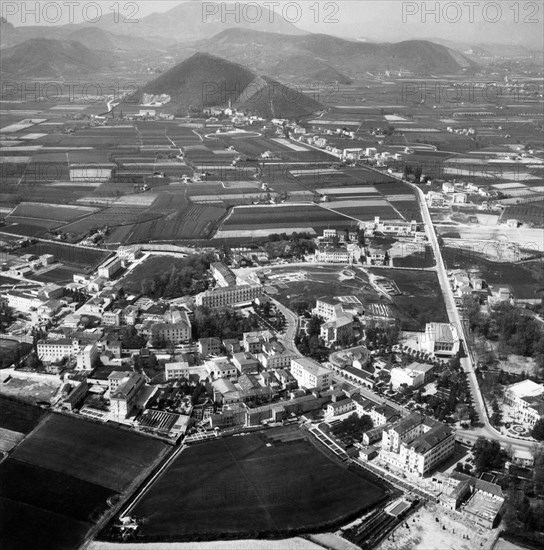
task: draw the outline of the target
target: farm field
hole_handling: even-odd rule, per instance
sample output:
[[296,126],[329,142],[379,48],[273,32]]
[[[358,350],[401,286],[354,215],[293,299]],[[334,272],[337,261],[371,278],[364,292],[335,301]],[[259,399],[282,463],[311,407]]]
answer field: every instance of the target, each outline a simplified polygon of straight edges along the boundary
[[292,227],[294,231],[302,227],[310,227],[320,234],[324,228],[333,227],[340,229],[356,227],[357,222],[330,210],[309,203],[295,206],[290,205],[284,206],[260,206],[234,207],[230,214],[223,223],[220,229],[229,231],[258,229],[268,229],[273,233],[275,228],[281,228]]
[[3,488],[0,503],[1,522],[0,533],[3,549],[39,548],[45,550],[72,550],[82,543],[86,534],[108,508],[107,497],[126,491],[135,486],[164,455],[169,446],[159,441],[131,432],[73,417],[50,413],[42,424],[19,445],[7,460],[0,465],[0,482]]
[[13,452],[12,458],[79,478],[88,482],[98,484],[115,492],[122,492],[167,449],[167,445],[159,441],[136,433],[81,419],[52,413],[39,428]]
[[331,524],[364,509],[371,508],[385,496],[384,489],[324,456],[309,442],[302,439],[286,442],[269,439],[266,433],[229,437],[189,447],[171,464],[134,509],[134,513],[146,520],[140,532],[143,538],[156,539],[220,538],[224,536],[244,536],[317,530],[324,524]]
[[85,216],[95,213],[97,209],[87,207],[49,204],[41,203],[27,203],[23,202],[16,207],[7,217],[8,222],[11,218],[40,220],[58,222],[58,224],[70,222]]
[[40,420],[46,414],[45,410],[33,405],[1,395],[0,396],[0,428],[2,428],[21,433],[26,434],[33,430]]
[[41,242],[18,249],[13,253],[18,255],[25,254],[30,254],[38,256],[45,254],[50,254],[54,256],[56,260],[67,266],[74,267],[95,267],[104,261],[111,253],[100,250],[96,250],[88,248],[83,248],[70,245],[45,242]]

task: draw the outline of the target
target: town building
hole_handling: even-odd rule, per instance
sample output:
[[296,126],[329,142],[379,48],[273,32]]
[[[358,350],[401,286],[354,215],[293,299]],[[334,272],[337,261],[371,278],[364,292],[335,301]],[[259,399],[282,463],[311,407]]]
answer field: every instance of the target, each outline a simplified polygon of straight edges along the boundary
[[300,357],[291,359],[291,373],[296,380],[299,386],[303,388],[311,389],[315,388],[319,390],[327,389],[330,385],[332,380],[331,371],[312,359],[304,357]]
[[226,287],[235,286],[237,281],[236,276],[226,265],[221,262],[216,262],[211,264],[210,269],[212,275],[218,287]]
[[544,417],[544,384],[536,383],[530,380],[523,380],[523,381],[510,385],[504,390],[504,402],[512,407],[516,421],[527,424],[533,427],[539,419]]
[[153,339],[162,339],[169,345],[176,345],[188,342],[191,338],[191,324],[186,313],[184,312],[184,316],[180,318],[179,322],[173,323],[156,323],[152,325],[151,330]]
[[337,263],[348,264],[353,262],[353,256],[351,251],[344,247],[330,244],[320,244],[314,254],[314,261],[317,263]]
[[122,262],[120,257],[114,256],[108,260],[98,268],[98,276],[107,279],[111,279],[114,275],[120,271],[122,267]]
[[216,356],[220,355],[222,346],[222,342],[219,338],[211,337],[201,338],[198,341],[198,350],[200,354],[204,357],[211,356]]
[[260,369],[260,364],[257,358],[253,354],[249,352],[244,351],[233,354],[232,358],[232,362],[235,366],[240,374],[245,374],[258,373]]
[[177,362],[165,363],[165,379],[167,382],[170,381],[184,379],[189,379],[190,373],[190,368],[188,362],[184,361]]
[[261,352],[258,356],[265,370],[285,369],[290,367],[292,358],[296,358],[298,354],[286,348],[282,343],[275,341],[271,341],[269,342],[264,342],[261,348]]
[[388,464],[399,470],[418,477],[426,476],[433,471],[436,466],[448,458],[454,453],[455,443],[455,431],[447,425],[421,414],[414,413],[396,422],[382,434],[382,443],[381,458]]
[[336,396],[333,396],[333,400],[326,405],[325,412],[326,416],[330,417],[339,416],[355,410],[355,404],[353,400],[344,396],[339,399],[335,399]]
[[121,380],[117,388],[110,395],[111,412],[114,420],[120,422],[124,421],[131,413],[135,402],[138,396],[145,384],[145,378],[142,374],[136,373],[130,373],[126,378]]
[[338,300],[333,299],[326,297],[317,298],[315,307],[312,311],[313,314],[318,316],[322,318],[327,321],[335,318],[340,315],[344,313],[343,303]]
[[323,323],[320,328],[320,337],[324,342],[328,346],[339,343],[348,343],[353,337],[354,320],[352,316],[348,314],[342,314],[334,319]]
[[263,289],[262,285],[237,285],[209,290],[199,294],[195,297],[195,302],[197,306],[201,306],[214,308],[219,307],[225,307],[238,304],[249,303],[262,295]]
[[421,346],[423,350],[437,356],[444,356],[453,357],[459,352],[460,346],[460,341],[457,329],[454,325],[447,323],[434,323],[426,323],[425,332],[421,340]]
[[76,356],[76,370],[80,370],[91,371],[95,367],[95,363],[99,356],[99,352],[98,347],[96,343],[88,344],[82,349],[81,349]]
[[428,364],[421,364],[416,362],[406,367],[395,367],[390,370],[392,389],[396,390],[404,384],[408,387],[417,388],[426,383],[429,379],[433,370],[433,366]]

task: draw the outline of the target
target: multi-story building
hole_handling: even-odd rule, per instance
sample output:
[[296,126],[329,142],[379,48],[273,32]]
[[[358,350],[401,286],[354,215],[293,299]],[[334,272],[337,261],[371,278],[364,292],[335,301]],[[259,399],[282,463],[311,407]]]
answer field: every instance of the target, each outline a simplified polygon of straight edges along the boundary
[[200,338],[198,342],[198,349],[200,354],[204,357],[212,355],[215,356],[219,355],[221,352],[222,343],[220,339],[213,337],[207,338]]
[[305,388],[310,389],[316,388],[319,390],[327,389],[330,385],[332,380],[331,371],[312,359],[304,357],[300,357],[291,359],[291,373],[297,381],[298,385]]
[[141,250],[142,250],[141,246],[135,245],[128,246],[122,246],[117,249],[117,256],[121,259],[127,261],[135,261],[141,254]]
[[264,343],[268,342],[272,339],[273,335],[270,331],[266,330],[261,331],[257,331],[249,332],[243,334],[243,347],[246,352],[252,353],[257,355],[262,351],[262,347]]
[[333,319],[342,314],[344,311],[342,302],[326,297],[321,297],[316,300],[316,305],[312,312],[316,315],[322,318],[326,321]]
[[120,257],[114,256],[107,261],[99,267],[98,272],[98,276],[105,279],[109,279],[113,277],[122,267],[122,262]]
[[454,453],[455,443],[455,431],[447,425],[420,414],[415,413],[394,423],[388,430],[384,430],[382,437],[382,445],[381,456],[384,461],[397,469],[418,477],[422,477],[430,473],[439,464],[448,458]]
[[64,338],[58,339],[50,339],[42,340],[37,343],[37,353],[39,358],[43,361],[54,362],[59,361],[67,357],[71,358],[76,356],[84,349],[85,345],[76,339]]
[[225,307],[237,304],[250,303],[255,299],[261,296],[263,289],[262,285],[237,285],[209,290],[199,294],[195,297],[195,302],[197,306],[212,307]]
[[165,380],[168,381],[184,379],[188,379],[190,374],[190,368],[188,362],[184,361],[180,362],[165,363]]
[[421,347],[423,350],[438,356],[454,356],[459,352],[460,346],[460,340],[457,329],[454,325],[447,323],[434,323],[426,323],[425,332],[421,339]]
[[529,380],[525,380],[511,385],[505,389],[504,396],[504,402],[513,408],[515,419],[520,422],[533,426],[539,419],[544,417],[544,384],[539,384]]
[[224,378],[227,379],[236,379],[238,375],[237,368],[225,357],[220,357],[205,362],[205,367],[207,372],[216,379]]
[[76,370],[80,370],[91,371],[95,366],[95,362],[99,356],[99,352],[98,347],[96,343],[88,344],[82,349],[81,349],[76,356]]
[[39,296],[37,291],[33,291],[29,290],[25,291],[21,290],[11,290],[6,293],[7,303],[8,307],[12,308],[20,312],[27,313],[37,309],[48,300],[47,299]]
[[216,262],[211,264],[210,269],[212,276],[219,287],[226,287],[235,286],[237,280],[235,274],[224,264],[220,262]]
[[261,366],[258,360],[252,353],[243,351],[233,354],[232,359],[232,363],[237,367],[239,374],[248,374],[255,373],[259,372]]
[[393,389],[397,389],[404,384],[410,387],[416,388],[428,382],[432,374],[433,369],[433,365],[414,362],[406,367],[394,367],[391,371],[391,383]]
[[342,314],[334,319],[322,324],[320,328],[320,336],[327,346],[340,342],[349,341],[353,336],[354,321],[352,316],[348,314]]
[[121,319],[122,309],[116,309],[112,311],[105,311],[102,316],[102,324],[110,326],[119,326],[121,323]]
[[344,398],[337,401],[332,401],[326,405],[325,411],[327,416],[339,416],[347,413],[355,409],[355,404],[353,400],[349,398]]
[[290,368],[291,359],[298,356],[296,353],[288,349],[282,344],[276,341],[271,341],[262,343],[261,353],[259,354],[259,358],[263,366],[266,370]]
[[341,263],[345,264],[352,263],[353,259],[353,255],[347,248],[330,244],[321,244],[314,254],[314,261],[318,263]]
[[136,373],[130,373],[127,378],[122,381],[114,392],[110,394],[111,413],[115,421],[122,421],[128,417],[132,411],[134,403],[145,384],[145,378],[142,374]]
[[169,345],[175,345],[188,342],[191,337],[191,326],[189,322],[171,323],[157,323],[153,324],[151,331],[154,338],[164,339]]

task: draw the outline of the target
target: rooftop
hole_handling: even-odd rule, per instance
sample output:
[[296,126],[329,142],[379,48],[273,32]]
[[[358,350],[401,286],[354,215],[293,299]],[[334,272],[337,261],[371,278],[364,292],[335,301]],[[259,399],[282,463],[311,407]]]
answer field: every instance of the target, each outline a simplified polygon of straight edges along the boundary
[[330,371],[321,365],[317,362],[309,358],[303,357],[299,357],[291,360],[301,366],[305,370],[315,376],[321,376],[329,373]]

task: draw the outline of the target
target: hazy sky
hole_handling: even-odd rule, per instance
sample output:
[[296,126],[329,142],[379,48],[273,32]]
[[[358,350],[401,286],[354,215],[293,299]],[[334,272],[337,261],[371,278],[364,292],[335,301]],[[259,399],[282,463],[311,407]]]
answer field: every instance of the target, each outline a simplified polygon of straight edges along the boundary
[[[313,32],[321,32],[349,38],[366,38],[383,41],[398,41],[409,38],[440,38],[471,43],[525,44],[543,50],[544,6],[541,0],[508,0],[488,1],[466,0],[416,1],[394,0],[298,0],[294,1],[280,0],[266,2],[250,2],[270,7],[301,28]],[[100,5],[101,13],[105,15],[117,6],[121,13],[134,14],[138,19],[154,12],[164,12],[181,3],[181,0],[143,0],[132,2],[125,0],[101,0],[94,2],[87,0],[72,0],[74,20],[81,21],[84,6],[90,16],[96,12],[91,4]],[[31,0],[2,0],[2,15],[8,14],[8,19],[15,25],[36,24],[36,16],[31,14],[36,4],[49,5],[52,14],[57,9],[52,5],[61,6],[63,19],[59,23],[67,22],[69,8],[65,4],[66,0],[42,0],[38,2]],[[217,12],[220,16],[225,10],[226,2],[201,2],[207,6],[208,13]],[[22,13],[25,9],[29,12],[26,21],[22,21]],[[241,3],[235,3],[242,14]],[[10,9],[18,12],[10,16]]]

